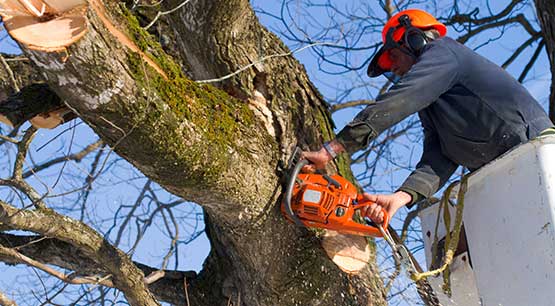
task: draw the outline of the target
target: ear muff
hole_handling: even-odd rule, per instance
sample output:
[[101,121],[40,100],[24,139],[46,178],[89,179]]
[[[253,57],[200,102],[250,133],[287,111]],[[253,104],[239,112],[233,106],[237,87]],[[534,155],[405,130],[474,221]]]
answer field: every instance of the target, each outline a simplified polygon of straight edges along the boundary
[[422,49],[428,42],[428,39],[425,33],[420,29],[412,26],[409,15],[402,15],[398,18],[399,26],[404,27],[405,31],[403,35],[403,40],[406,46],[415,56],[419,56]]
[[423,31],[419,29],[414,27],[409,27],[411,28],[406,29],[404,36],[405,45],[417,56],[419,55],[424,47],[428,42],[428,38]]

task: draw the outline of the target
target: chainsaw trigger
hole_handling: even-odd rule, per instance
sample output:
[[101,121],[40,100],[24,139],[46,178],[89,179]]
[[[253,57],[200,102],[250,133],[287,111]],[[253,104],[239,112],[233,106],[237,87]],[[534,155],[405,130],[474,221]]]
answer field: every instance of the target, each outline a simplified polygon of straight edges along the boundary
[[378,225],[372,220],[368,217],[366,217],[365,215],[364,220],[366,224],[366,225],[378,228]]

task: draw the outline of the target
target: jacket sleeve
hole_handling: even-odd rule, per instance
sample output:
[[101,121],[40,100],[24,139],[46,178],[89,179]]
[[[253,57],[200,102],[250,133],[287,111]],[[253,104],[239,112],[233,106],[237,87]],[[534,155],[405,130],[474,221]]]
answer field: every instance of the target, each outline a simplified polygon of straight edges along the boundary
[[431,196],[444,185],[458,167],[458,165],[453,162],[442,153],[437,133],[433,127],[427,125],[426,120],[422,120],[422,115],[421,118],[422,124],[424,128],[424,140],[423,153],[421,159],[417,165],[415,170],[411,173],[399,189],[409,193],[413,196],[412,202],[408,206],[410,209],[414,203],[423,198],[428,198]]
[[410,115],[417,112],[430,105],[457,82],[458,72],[458,62],[454,53],[438,40],[428,44],[418,60],[396,85],[391,87],[389,91],[377,97],[376,103],[367,107],[356,116],[348,125],[339,132],[336,139],[341,143],[349,154],[364,148],[376,137],[386,129],[394,125]]

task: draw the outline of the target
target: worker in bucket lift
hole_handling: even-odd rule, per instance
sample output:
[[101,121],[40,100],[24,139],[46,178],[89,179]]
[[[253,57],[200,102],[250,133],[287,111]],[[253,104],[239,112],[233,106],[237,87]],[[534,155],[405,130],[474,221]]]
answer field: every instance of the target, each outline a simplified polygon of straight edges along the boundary
[[504,70],[463,45],[446,36],[446,27],[427,12],[415,9],[409,9],[396,14],[386,24],[382,32],[383,45],[371,61],[367,73],[372,78],[383,74],[395,84],[388,91],[376,98],[376,103],[368,106],[340,131],[335,139],[325,144],[319,151],[303,152],[303,157],[312,162],[305,170],[311,171],[322,168],[338,154],[344,152],[351,154],[365,147],[382,132],[417,111],[424,133],[423,154],[415,169],[394,194],[364,194],[365,198],[377,203],[366,209],[366,216],[379,223],[383,220],[382,206],[391,217],[403,206],[411,208],[414,203],[431,196],[443,186],[459,165],[475,170],[516,146],[540,135],[555,133],[552,123],[543,109],[524,87]]

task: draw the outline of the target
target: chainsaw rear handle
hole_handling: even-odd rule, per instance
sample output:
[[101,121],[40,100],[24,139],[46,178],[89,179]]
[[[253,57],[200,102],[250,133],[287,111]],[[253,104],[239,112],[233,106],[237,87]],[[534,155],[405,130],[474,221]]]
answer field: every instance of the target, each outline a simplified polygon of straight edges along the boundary
[[[362,194],[359,194],[357,198],[357,204],[355,205],[355,209],[361,209],[365,207],[369,206],[373,204],[377,204],[378,203],[363,198]],[[375,227],[381,227],[386,230],[388,226],[390,221],[390,217],[388,213],[385,208],[381,207],[382,208],[382,212],[384,216],[381,224],[377,224],[377,223],[373,221],[371,222],[377,226]],[[363,216],[362,217],[366,219],[366,218],[367,217]],[[370,220],[372,219],[367,218]],[[368,225],[371,226],[373,225]]]
[[298,226],[305,227],[305,226],[295,214],[292,209],[291,200],[294,187],[297,177],[301,170],[304,166],[309,164],[309,160],[303,159],[298,162],[295,166],[290,174],[289,180],[286,188],[285,201],[285,209],[287,213],[293,222]]

